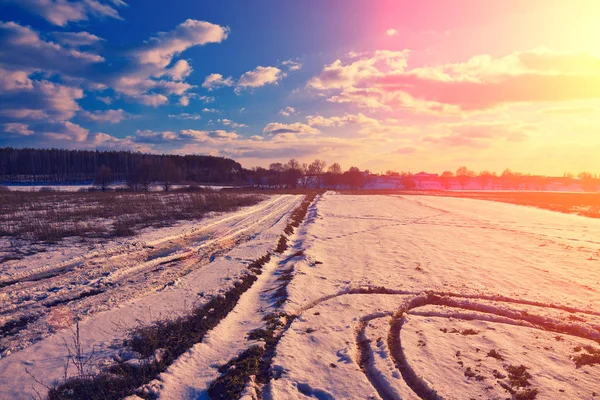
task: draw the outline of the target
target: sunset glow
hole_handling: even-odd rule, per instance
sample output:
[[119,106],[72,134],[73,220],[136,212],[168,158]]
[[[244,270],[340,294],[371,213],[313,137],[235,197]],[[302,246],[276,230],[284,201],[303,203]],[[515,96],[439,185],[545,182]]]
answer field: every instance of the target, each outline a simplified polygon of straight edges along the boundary
[[600,172],[600,2],[593,0],[555,1],[529,0],[495,1],[313,1],[279,4],[267,2],[207,2],[171,1],[166,12],[164,2],[79,1],[0,0],[0,146],[126,149],[143,152],[218,155],[234,158],[248,168],[294,158],[304,162],[319,158],[377,172],[393,170],[442,172],[465,164],[475,171],[512,169],[535,174],[561,175],[565,172]]

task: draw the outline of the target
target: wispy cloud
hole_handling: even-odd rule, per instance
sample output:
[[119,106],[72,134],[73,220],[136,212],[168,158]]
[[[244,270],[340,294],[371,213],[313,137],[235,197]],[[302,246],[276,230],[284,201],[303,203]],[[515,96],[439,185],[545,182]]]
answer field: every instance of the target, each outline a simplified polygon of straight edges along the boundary
[[444,113],[492,109],[505,104],[547,102],[583,99],[600,98],[600,58],[592,54],[551,52],[542,48],[527,52],[517,52],[504,57],[496,58],[485,55],[473,57],[466,62],[419,68],[407,69],[408,51],[400,52],[378,51],[371,55],[350,54],[347,61],[338,60],[326,66],[321,74],[311,79],[308,84],[309,88],[330,93],[327,100],[337,103],[352,103],[362,107],[385,109],[410,109],[414,111]]
[[244,89],[261,87],[270,84],[275,84],[287,75],[281,71],[279,68],[270,66],[268,67],[259,66],[252,70],[244,73],[237,82],[236,91],[238,92]]
[[226,126],[230,127],[234,129],[243,127],[247,127],[247,124],[237,123],[225,118],[223,119],[219,119],[216,121]]
[[267,124],[263,130],[263,132],[272,135],[278,135],[291,133],[294,134],[307,134],[314,135],[320,133],[319,130],[308,125],[301,123],[284,124],[275,122]]
[[67,46],[75,48],[94,45],[105,40],[95,35],[88,32],[82,31],[80,32],[53,32],[52,35],[58,42],[64,46]]
[[224,78],[221,74],[214,73],[207,76],[203,82],[202,87],[212,91],[217,88],[225,86],[233,86],[234,82],[233,78],[231,77]]
[[278,114],[284,116],[288,117],[297,113],[296,109],[294,107],[288,106],[278,112]]
[[110,123],[114,124],[118,123],[131,116],[122,109],[117,109],[115,110],[93,111],[94,112],[86,111],[82,111],[78,114],[82,117],[86,119],[94,122],[105,123]]
[[123,0],[111,0],[112,5],[106,4],[96,0],[76,0],[72,1],[62,0],[4,0],[10,2],[14,2],[32,13],[40,16],[52,24],[59,26],[65,26],[71,22],[76,22],[88,20],[91,16],[101,18],[106,17],[110,18],[121,19],[119,14],[115,7],[122,7],[127,5]]
[[180,114],[170,114],[167,116],[171,119],[188,120],[200,120],[201,116],[197,114],[182,113]]
[[30,130],[28,125],[20,123],[7,123],[2,125],[5,132],[19,134],[17,135],[27,136],[31,135],[35,132],[31,130]]

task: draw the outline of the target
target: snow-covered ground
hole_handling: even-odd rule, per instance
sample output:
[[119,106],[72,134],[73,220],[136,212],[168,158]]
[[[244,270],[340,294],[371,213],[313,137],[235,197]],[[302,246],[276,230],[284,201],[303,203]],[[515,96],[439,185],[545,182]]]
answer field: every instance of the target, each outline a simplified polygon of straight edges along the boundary
[[[269,385],[256,388],[264,399],[438,399],[594,399],[600,391],[600,220],[504,203],[450,197],[345,195],[328,192],[313,203],[304,222],[290,238],[290,249],[267,262],[257,280],[220,324],[145,388],[159,399],[206,399],[208,385],[220,375],[217,368],[257,342],[248,339],[248,332],[264,326],[263,316],[284,311],[295,318],[277,345]],[[100,359],[117,352],[127,326],[183,312],[214,293],[222,293],[242,274],[246,264],[272,248],[302,196],[279,196],[232,214],[170,228],[159,235],[94,251],[52,256],[47,266],[34,255],[30,266],[7,270],[7,279],[25,281],[0,288],[0,315],[40,315],[30,328],[16,335],[11,345],[22,349],[0,360],[0,393],[7,398],[22,398],[33,384],[24,367],[47,382],[62,375],[65,341],[70,339],[70,330],[44,330],[52,321],[60,321],[61,303],[47,310],[43,302],[56,302],[99,287],[106,291],[66,303],[85,317],[82,328],[85,349],[94,346]],[[282,306],[274,296],[287,281],[287,300]],[[255,398],[257,392],[248,388],[245,399]],[[37,336],[44,339],[27,346]]]
[[[272,197],[258,204],[230,214],[219,215],[196,222],[186,222],[174,227],[148,231],[145,235],[120,243],[113,243],[86,253],[77,250],[71,255],[63,248],[60,255],[50,255],[51,263],[43,264],[40,254],[33,257],[30,267],[12,268],[2,271],[0,313],[2,325],[23,316],[36,317],[24,329],[0,340],[5,350],[0,362],[0,398],[31,398],[33,388],[44,390],[26,373],[25,369],[47,384],[62,377],[66,356],[65,342],[72,343],[70,323],[74,314],[84,317],[81,327],[82,347],[90,352],[93,347],[96,359],[106,358],[115,353],[129,328],[161,318],[170,317],[188,312],[193,306],[202,304],[212,295],[222,293],[244,273],[248,264],[272,249],[287,222],[288,217],[304,196],[284,195]],[[16,262],[27,267],[28,262],[26,258]]]
[[280,342],[273,366],[283,374],[272,383],[273,398],[385,398],[505,399],[510,398],[590,399],[600,394],[600,364],[576,366],[577,357],[600,348],[600,220],[519,206],[478,200],[413,196],[351,196],[328,194],[319,199],[313,218],[301,229],[302,245],[309,263],[297,263],[296,274],[288,289],[290,296],[286,311],[299,315]]
[[[466,191],[491,191],[496,192],[509,191],[531,191],[562,192],[580,193],[585,191],[580,181],[574,180],[567,182],[561,181],[560,178],[550,178],[546,180],[544,184],[527,183],[523,182],[519,184],[518,190],[511,184],[509,190],[499,181],[487,182],[484,189],[482,190],[481,181],[477,178],[468,180],[463,187],[457,178],[451,178],[447,183],[443,182],[438,178],[430,177],[422,177],[413,175],[412,179],[415,185],[414,189],[425,190]],[[404,188],[400,177],[376,176],[370,176],[366,183],[365,189],[378,189],[382,190],[399,189]]]

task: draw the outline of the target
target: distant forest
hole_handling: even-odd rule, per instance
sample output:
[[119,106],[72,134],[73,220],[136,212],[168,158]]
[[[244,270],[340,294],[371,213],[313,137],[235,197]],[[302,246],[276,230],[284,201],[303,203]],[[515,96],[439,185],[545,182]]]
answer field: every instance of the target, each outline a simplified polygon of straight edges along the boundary
[[198,155],[162,155],[146,154],[123,151],[100,151],[53,149],[14,148],[0,148],[0,183],[90,183],[100,179],[112,182],[151,181],[162,181],[166,179],[175,182],[237,183],[245,180],[245,171],[239,163],[231,159],[221,157]]

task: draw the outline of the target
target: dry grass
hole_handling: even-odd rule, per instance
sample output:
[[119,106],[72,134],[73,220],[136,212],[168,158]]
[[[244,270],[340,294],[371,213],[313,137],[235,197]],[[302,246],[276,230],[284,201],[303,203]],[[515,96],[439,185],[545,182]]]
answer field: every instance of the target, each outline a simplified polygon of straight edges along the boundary
[[176,221],[201,218],[208,212],[223,212],[232,211],[240,207],[256,204],[263,198],[256,194],[204,192],[142,193],[71,193],[49,192],[36,193],[26,192],[0,192],[0,237],[7,236],[30,240],[53,242],[69,236],[94,237],[128,236],[135,234],[136,230],[150,226],[163,226]]
[[580,354],[578,354],[573,357],[573,361],[575,362],[577,368],[586,365],[595,365],[600,364],[600,349],[595,348],[591,346],[585,346],[581,347],[579,346],[575,348],[575,352],[583,352]]
[[[118,363],[97,374],[85,377],[78,376],[67,380],[50,390],[49,399],[53,400],[82,399],[113,400],[120,399],[134,393],[135,389],[149,382],[162,372],[178,357],[197,343],[201,342],[208,331],[212,329],[227,315],[231,312],[244,292],[249,289],[257,278],[254,274],[248,274],[238,282],[222,296],[218,296],[211,299],[205,304],[195,309],[191,314],[172,319],[160,320],[149,325],[136,327],[129,333],[129,337],[124,344],[126,349],[139,353],[142,358],[149,361],[139,366],[132,366],[125,363]],[[159,350],[164,355],[158,359],[154,356]],[[137,394],[144,397],[143,392]]]

